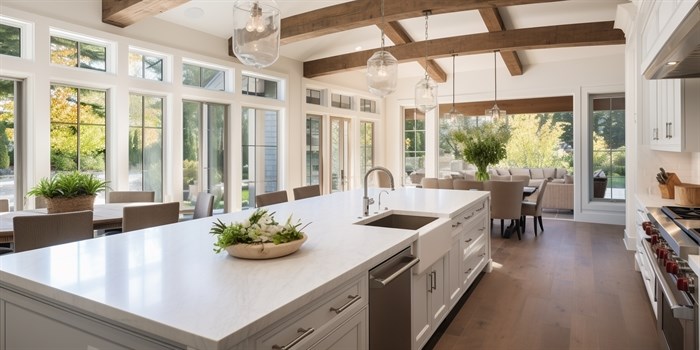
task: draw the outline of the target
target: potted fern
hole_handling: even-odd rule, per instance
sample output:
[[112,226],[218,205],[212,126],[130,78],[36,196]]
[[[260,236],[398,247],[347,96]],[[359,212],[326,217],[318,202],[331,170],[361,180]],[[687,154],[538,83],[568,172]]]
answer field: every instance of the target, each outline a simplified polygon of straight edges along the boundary
[[462,157],[468,162],[475,165],[477,169],[475,176],[476,180],[481,181],[489,180],[489,175],[486,168],[490,165],[496,164],[506,157],[506,145],[511,135],[508,126],[504,124],[487,123],[461,130],[454,131],[451,135],[453,139],[459,146],[462,150]]
[[48,213],[55,213],[86,210],[92,210],[94,206],[94,201],[97,194],[107,188],[107,182],[100,179],[91,174],[76,171],[72,172],[59,173],[49,178],[43,178],[32,188],[28,191],[27,195],[46,198],[47,208]]

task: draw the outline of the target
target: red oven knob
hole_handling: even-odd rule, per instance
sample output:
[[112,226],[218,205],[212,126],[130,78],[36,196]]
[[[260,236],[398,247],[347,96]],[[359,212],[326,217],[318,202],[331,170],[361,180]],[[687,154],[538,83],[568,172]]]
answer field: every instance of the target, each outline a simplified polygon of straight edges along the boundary
[[665,266],[667,274],[668,273],[677,274],[679,269],[679,266],[677,262],[672,260],[667,260]]
[[650,242],[652,246],[658,244],[659,242],[659,236],[656,234],[652,234],[651,236],[651,240]]
[[642,228],[646,230],[647,227],[650,226],[651,226],[651,222],[649,221],[645,221],[643,222],[642,223]]
[[684,291],[687,292],[689,288],[688,289],[689,285],[688,280],[686,277],[679,277],[677,281],[677,287],[680,291]]
[[668,254],[668,250],[665,248],[658,248],[657,253],[657,258],[661,260],[665,260],[667,258]]
[[644,228],[646,235],[651,235],[652,233],[653,227],[651,226],[647,226]]

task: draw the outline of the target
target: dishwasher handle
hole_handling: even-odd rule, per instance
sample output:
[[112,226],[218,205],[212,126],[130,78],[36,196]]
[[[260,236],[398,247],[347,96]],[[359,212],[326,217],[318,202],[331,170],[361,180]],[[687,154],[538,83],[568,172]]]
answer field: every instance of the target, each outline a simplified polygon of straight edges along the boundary
[[400,262],[395,265],[397,266],[404,265],[386,278],[380,278],[370,275],[370,288],[382,288],[386,286],[402,274],[407,271],[418,263],[420,259],[416,257],[403,257]]

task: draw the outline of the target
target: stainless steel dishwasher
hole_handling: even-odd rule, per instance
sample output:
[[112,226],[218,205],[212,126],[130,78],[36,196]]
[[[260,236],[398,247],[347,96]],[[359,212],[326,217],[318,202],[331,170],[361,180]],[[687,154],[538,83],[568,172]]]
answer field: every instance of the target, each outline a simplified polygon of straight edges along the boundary
[[411,255],[410,248],[406,248],[369,271],[369,338],[370,350],[397,349],[411,349],[412,342],[411,329],[411,268],[418,263],[419,259]]

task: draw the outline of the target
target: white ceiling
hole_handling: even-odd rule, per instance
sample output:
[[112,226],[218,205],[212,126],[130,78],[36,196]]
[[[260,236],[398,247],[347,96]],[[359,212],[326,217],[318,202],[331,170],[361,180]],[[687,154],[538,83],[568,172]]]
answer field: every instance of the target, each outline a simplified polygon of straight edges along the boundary
[[[626,0],[569,0],[558,2],[515,6],[499,8],[506,29],[514,29],[576,23],[611,21],[615,19],[617,4],[629,2]],[[296,60],[307,61],[351,52],[358,50],[376,49],[380,46],[380,31],[375,25],[346,31],[281,46],[280,55]],[[232,29],[233,0],[192,0],[187,3],[158,15],[159,19],[171,22],[214,35],[221,38],[230,38]],[[622,45],[532,50],[518,52],[526,74],[528,66],[557,61],[565,61],[597,56],[607,56],[624,52]],[[488,32],[477,10],[431,16],[429,20],[429,39]],[[328,0],[277,0],[283,18],[312,10],[348,1]],[[456,68],[457,72],[489,69],[493,67],[493,58],[491,54],[461,56],[456,59]],[[422,41],[424,37],[424,18],[415,18],[399,21],[414,41]],[[400,65],[400,76],[420,76],[424,70],[416,63],[405,63]],[[452,73],[451,57],[435,60],[448,74]],[[505,64],[498,58],[499,69],[505,69]],[[389,39],[386,45],[393,45]]]

